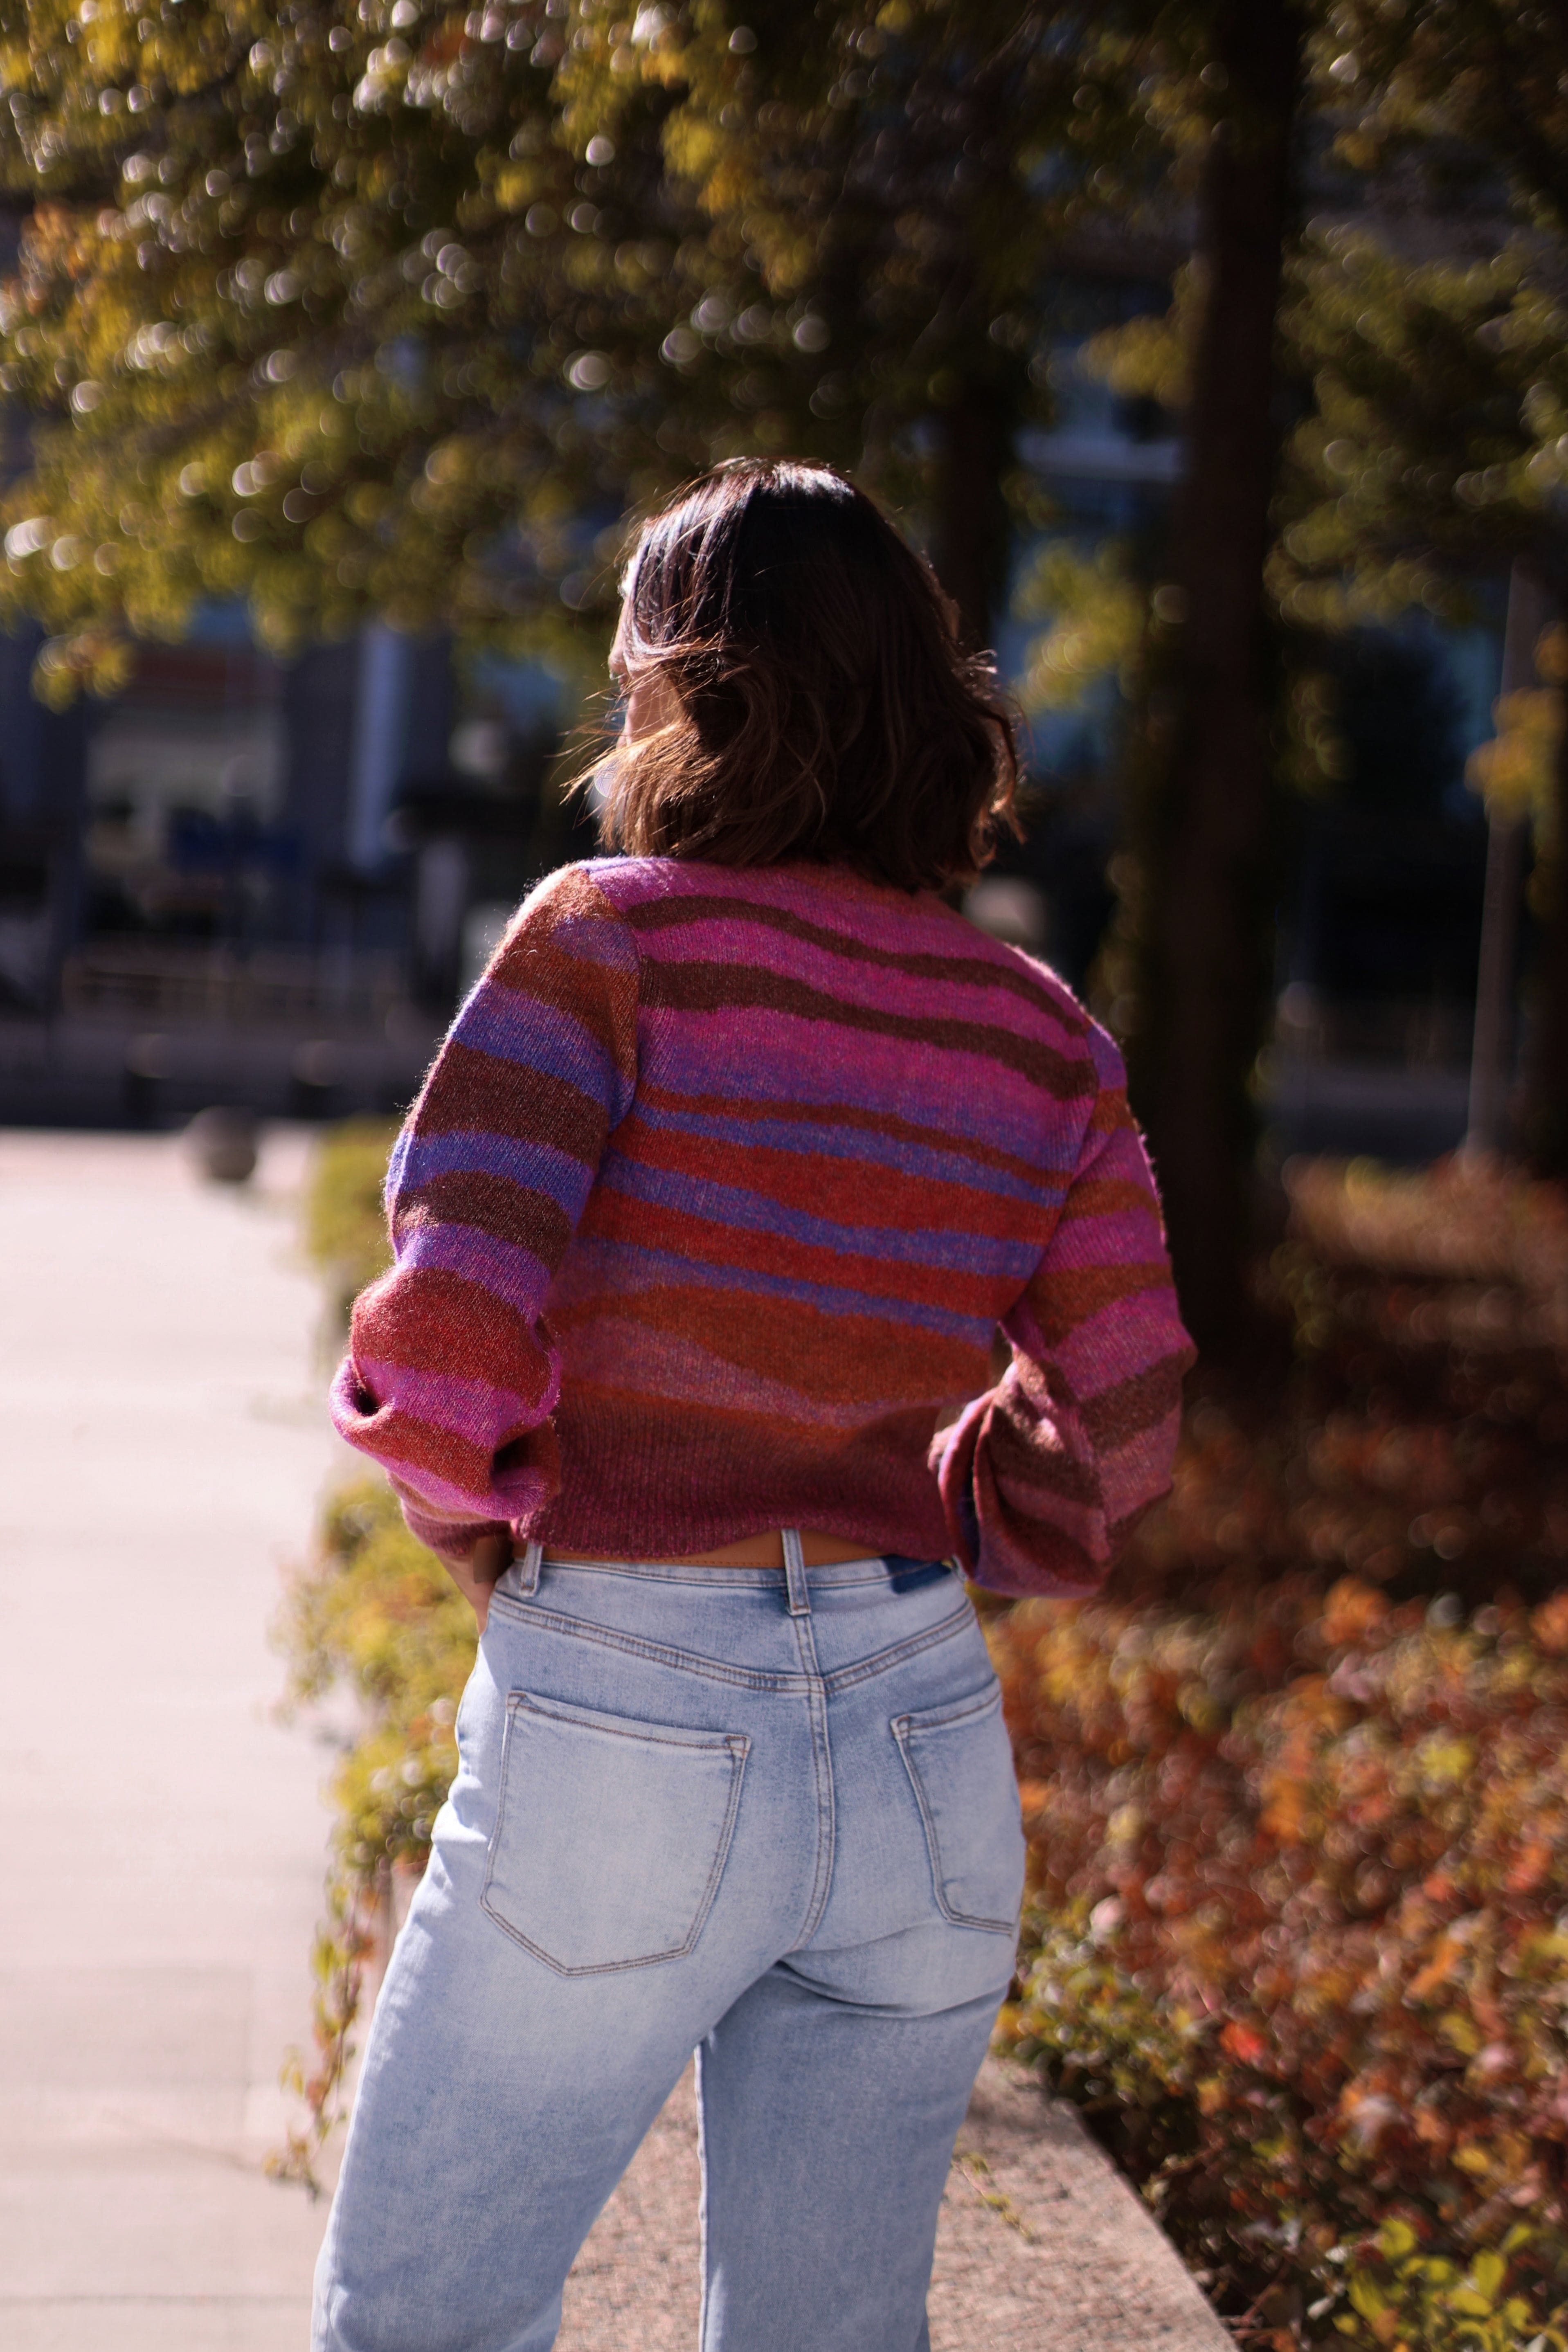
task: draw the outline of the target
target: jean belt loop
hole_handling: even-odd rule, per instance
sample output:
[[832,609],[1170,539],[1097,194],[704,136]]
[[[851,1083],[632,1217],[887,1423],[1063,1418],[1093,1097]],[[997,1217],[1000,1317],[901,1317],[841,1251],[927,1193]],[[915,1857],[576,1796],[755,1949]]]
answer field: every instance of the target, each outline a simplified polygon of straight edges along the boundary
[[537,1591],[542,1558],[542,1544],[536,1539],[531,1539],[525,1547],[518,1570],[518,1591],[521,1598],[532,1598]]
[[811,1615],[811,1602],[799,1530],[786,1528],[782,1531],[786,1580],[788,1614],[798,1617]]

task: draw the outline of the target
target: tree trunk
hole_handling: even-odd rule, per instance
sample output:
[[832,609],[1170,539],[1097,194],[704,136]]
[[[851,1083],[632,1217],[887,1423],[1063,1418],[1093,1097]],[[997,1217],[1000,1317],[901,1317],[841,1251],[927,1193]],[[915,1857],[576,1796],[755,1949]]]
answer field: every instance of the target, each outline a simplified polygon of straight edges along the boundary
[[1525,1139],[1531,1165],[1537,1174],[1559,1180],[1568,1179],[1568,730],[1565,726],[1559,746],[1555,769],[1554,852],[1552,869],[1544,878],[1552,898],[1542,916],[1536,976],[1535,1020],[1526,1081]]
[[[1468,1155],[1490,1155],[1500,1151],[1508,1125],[1515,1043],[1518,950],[1524,857],[1530,828],[1528,817],[1491,810],[1489,814],[1472,1043],[1468,1122],[1463,1149]],[[1521,559],[1516,558],[1510,572],[1500,688],[1502,697],[1533,689],[1538,682],[1537,645],[1553,613],[1554,598],[1543,578]]]
[[1208,279],[1188,428],[1188,474],[1174,520],[1173,572],[1184,596],[1171,652],[1155,659],[1138,845],[1141,877],[1131,917],[1138,950],[1138,1026],[1128,1043],[1134,1097],[1160,1175],[1184,1314],[1202,1350],[1215,1358],[1233,1354],[1246,1328],[1252,1128],[1247,1083],[1264,1037],[1271,986],[1274,663],[1262,580],[1278,455],[1276,322],[1291,199],[1291,145],[1301,70],[1302,20],[1289,0],[1227,0],[1217,28],[1215,62],[1224,68],[1230,111],[1215,131],[1203,188],[1202,247]]
[[1013,404],[1004,385],[984,379],[966,382],[957,398],[941,413],[941,448],[935,504],[933,562],[939,579],[959,610],[962,640],[970,651],[991,647],[1007,582],[1012,541],[1011,523],[1003,482],[1012,454]]

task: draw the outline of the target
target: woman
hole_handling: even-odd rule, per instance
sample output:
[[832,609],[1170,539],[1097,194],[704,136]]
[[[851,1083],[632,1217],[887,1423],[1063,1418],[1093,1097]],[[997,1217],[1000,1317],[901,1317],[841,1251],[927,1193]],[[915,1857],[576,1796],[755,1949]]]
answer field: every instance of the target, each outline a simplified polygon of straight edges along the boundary
[[[1185,1349],[1154,1198],[1115,1049],[1049,971],[972,929],[937,893],[978,870],[1016,780],[1008,722],[932,577],[865,496],[826,468],[747,461],[712,474],[647,526],[630,567],[613,664],[628,705],[602,810],[608,858],[553,874],[531,895],[443,1047],[394,1154],[388,1182],[395,1268],[361,1298],[333,1401],[340,1431],[387,1466],[410,1519],[474,1601],[484,1638],[458,1720],[459,1769],[379,2002],[318,2284],[315,2352],[545,2352],[576,2249],[695,2048],[702,2108],[705,2352],[918,2352],[942,2180],[1013,1958],[1025,1857],[998,1689],[958,1570],[1005,1593],[1087,1593],[1167,1479]],[[1012,1362],[993,1384],[989,1351],[1000,1323]]]

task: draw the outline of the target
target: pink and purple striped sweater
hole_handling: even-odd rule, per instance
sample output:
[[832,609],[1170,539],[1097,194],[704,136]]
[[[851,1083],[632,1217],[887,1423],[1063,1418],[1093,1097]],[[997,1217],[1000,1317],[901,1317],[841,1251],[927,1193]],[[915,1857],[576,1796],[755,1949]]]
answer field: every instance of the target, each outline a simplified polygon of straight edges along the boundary
[[[1126,1104],[1118,1051],[1048,969],[979,933],[941,901],[804,862],[756,870],[629,857],[566,867],[533,891],[446,1040],[395,1148],[387,1181],[395,1267],[360,1297],[332,1400],[339,1432],[391,1473],[416,1533],[454,1556],[499,1526],[585,1554],[652,1559],[704,1550],[780,1526],[827,1528],[882,1553],[958,1557],[977,1580],[1005,1593],[1092,1591],[1138,1517],[1167,1489],[1188,1343],[1177,1314],[1152,1173]],[[991,1351],[1000,1324],[1012,1360],[996,1381]]]

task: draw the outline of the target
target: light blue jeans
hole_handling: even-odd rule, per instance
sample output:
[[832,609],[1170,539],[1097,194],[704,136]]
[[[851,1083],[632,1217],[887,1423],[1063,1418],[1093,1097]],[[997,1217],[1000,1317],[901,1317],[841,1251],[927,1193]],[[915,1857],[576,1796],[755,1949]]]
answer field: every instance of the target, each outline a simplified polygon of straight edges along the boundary
[[703,2352],[921,2352],[938,2208],[956,2133],[1012,1967],[1024,1862],[1019,1807],[996,1683],[969,1599],[946,1564],[879,1558],[805,1570],[791,1537],[786,1570],[542,1562],[535,1546],[501,1580],[458,1723],[460,1765],[376,2009],[341,2179],[318,2273],[312,2352],[548,2352],[560,2325],[563,2284],[579,2245],[696,2048],[702,2122]]

